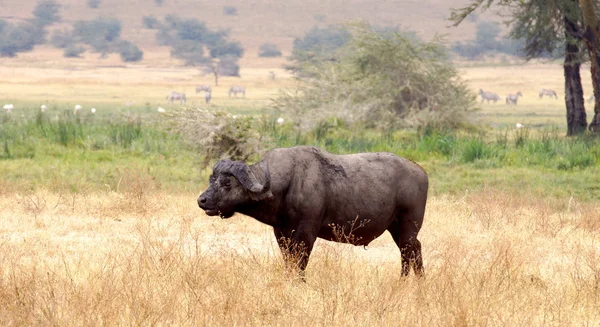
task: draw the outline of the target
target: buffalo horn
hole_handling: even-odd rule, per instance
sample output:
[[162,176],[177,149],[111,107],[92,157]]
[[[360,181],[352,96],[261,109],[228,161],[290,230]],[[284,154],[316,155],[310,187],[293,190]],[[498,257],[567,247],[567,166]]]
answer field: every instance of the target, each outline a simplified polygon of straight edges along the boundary
[[228,173],[234,176],[242,185],[246,189],[250,192],[259,195],[259,196],[267,193],[270,189],[270,177],[268,163],[265,170],[265,183],[264,185],[259,182],[246,164],[239,161],[223,160],[215,164],[214,171]]

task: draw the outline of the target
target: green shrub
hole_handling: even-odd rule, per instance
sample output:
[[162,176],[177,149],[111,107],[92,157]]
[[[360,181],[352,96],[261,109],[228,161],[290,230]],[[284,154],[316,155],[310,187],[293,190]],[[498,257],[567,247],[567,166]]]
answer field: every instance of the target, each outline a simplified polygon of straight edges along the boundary
[[232,57],[226,56],[221,58],[219,63],[220,67],[220,72],[218,73],[222,76],[230,76],[239,77],[240,75],[240,68],[237,62],[238,62],[238,58],[236,57]]
[[19,52],[24,52],[31,51],[35,45],[39,42],[40,33],[43,38],[43,31],[33,25],[27,23],[15,24],[6,23],[2,28],[2,32],[0,34],[0,56],[14,57]]
[[293,54],[312,52],[313,53],[326,53],[330,54],[335,50],[340,48],[346,44],[351,38],[351,34],[346,28],[336,25],[330,25],[324,28],[320,28],[316,26],[306,32],[303,38],[296,38],[293,43]]
[[122,61],[127,62],[132,62],[139,61],[143,59],[143,52],[137,46],[132,43],[128,41],[123,40],[118,43],[118,50]]
[[278,57],[282,56],[282,52],[281,51],[277,46],[277,45],[270,43],[264,43],[259,47],[259,51],[258,56],[261,57]]
[[237,41],[233,41],[229,42],[223,40],[213,45],[210,49],[210,56],[213,58],[220,58],[224,57],[235,58],[239,58],[243,56],[244,50],[241,45],[241,43]]
[[151,16],[144,16],[142,20],[143,26],[148,29],[154,29],[159,28],[161,24],[160,23],[155,17]]
[[70,45],[66,47],[65,47],[63,52],[63,56],[65,57],[72,58],[80,58],[80,55],[86,51],[84,47],[76,45]]
[[197,19],[183,19],[175,15],[167,15],[156,36],[157,42],[161,45],[171,46],[171,56],[184,60],[187,65],[196,65],[203,66],[203,70],[209,73],[213,72],[212,66],[217,66],[221,61],[221,69],[218,73],[224,76],[239,76],[239,72],[238,59],[243,56],[244,50],[239,42],[227,40],[229,32],[225,30],[219,30],[213,31],[206,27],[205,23]]
[[423,135],[433,131],[443,131],[461,128],[467,126],[469,110],[476,108],[475,95],[461,78],[449,58],[445,46],[438,40],[427,42],[399,33],[382,34],[365,24],[358,24],[351,27],[351,38],[345,46],[338,50],[331,61],[305,61],[302,66],[298,87],[283,92],[274,103],[275,108],[286,112],[298,122],[298,127],[304,130],[311,129],[325,117],[336,117],[353,122],[361,122],[364,126],[378,128],[388,134],[401,127],[417,128]]
[[525,44],[523,40],[517,40],[500,37],[501,30],[498,24],[493,22],[481,22],[476,25],[476,36],[474,40],[465,42],[457,42],[452,45],[452,51],[470,60],[475,60],[485,54],[492,53],[506,53],[504,54],[523,56],[522,49],[524,48]]
[[65,48],[72,45],[74,43],[74,39],[72,35],[71,31],[64,29],[62,30],[56,30],[52,35],[50,42],[54,47],[59,48]]
[[73,24],[73,34],[77,42],[78,41],[90,45],[94,51],[101,53],[103,56],[113,51],[113,43],[119,40],[121,32],[121,23],[118,19],[112,18],[98,18],[88,21],[78,21]]
[[60,20],[60,14],[59,14],[61,7],[56,1],[50,0],[45,0],[38,2],[33,12],[34,17],[34,21],[37,25],[44,26],[52,24]]
[[237,13],[237,8],[233,6],[228,6],[230,5],[223,7],[223,14],[227,16],[237,16],[238,12]]
[[87,0],[88,7],[94,9],[98,8],[101,2],[101,0]]

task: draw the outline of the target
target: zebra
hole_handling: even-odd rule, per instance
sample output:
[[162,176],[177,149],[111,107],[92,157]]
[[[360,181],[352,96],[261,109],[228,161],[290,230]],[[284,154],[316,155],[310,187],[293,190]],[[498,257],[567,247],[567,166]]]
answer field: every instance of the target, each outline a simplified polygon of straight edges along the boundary
[[506,96],[506,105],[513,104],[513,105],[517,105],[518,99],[523,96],[521,91],[519,91],[515,94],[510,94]]
[[544,97],[542,96],[555,97],[556,100],[557,98],[557,94],[554,90],[548,89],[541,89],[539,93],[539,99],[541,99]]
[[245,97],[245,93],[246,91],[245,87],[241,86],[232,86],[229,90],[228,95],[230,98],[233,93],[237,98],[237,94],[240,93]]
[[209,90],[210,91],[204,91],[204,95],[205,101],[206,104],[210,104],[210,102],[212,97],[211,93],[213,93]]
[[490,101],[493,101],[495,104],[499,99],[500,101],[500,97],[496,94],[492,92],[486,92],[481,89],[479,90],[479,94],[481,97],[481,103],[482,103],[486,100],[487,100],[488,105]]
[[171,91],[167,97],[167,98],[170,104],[173,104],[174,99],[175,100],[179,100],[181,104],[185,104],[186,102],[186,97],[185,93],[181,93],[173,91],[172,92]]
[[196,87],[196,94],[197,94],[203,91],[206,92],[212,92],[212,89],[210,85],[206,84],[202,85],[200,85]]

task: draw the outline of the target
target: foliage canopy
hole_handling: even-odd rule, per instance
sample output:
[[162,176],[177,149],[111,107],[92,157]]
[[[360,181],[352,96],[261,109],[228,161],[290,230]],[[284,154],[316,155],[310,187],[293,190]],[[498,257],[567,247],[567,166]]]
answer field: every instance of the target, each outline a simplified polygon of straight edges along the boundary
[[240,42],[229,40],[229,30],[210,30],[205,23],[197,19],[185,19],[175,15],[166,15],[164,23],[158,23],[159,31],[156,36],[158,44],[171,46],[171,56],[184,60],[186,64],[207,67],[214,65],[214,61],[226,62],[227,67],[234,66],[221,72],[221,75],[232,76],[239,76],[239,71],[238,60],[243,56],[244,50]]
[[467,112],[475,107],[475,97],[461,78],[448,57],[446,48],[438,38],[426,43],[398,32],[384,36],[370,26],[365,24],[351,25],[347,32],[351,37],[347,44],[338,51],[332,60],[304,63],[304,74],[299,75],[297,88],[285,91],[275,102],[276,109],[291,112],[300,125],[310,128],[327,117],[332,116],[351,121],[358,121],[374,127],[390,129],[401,126],[410,126],[419,128],[425,131],[430,129],[456,128],[465,125]]

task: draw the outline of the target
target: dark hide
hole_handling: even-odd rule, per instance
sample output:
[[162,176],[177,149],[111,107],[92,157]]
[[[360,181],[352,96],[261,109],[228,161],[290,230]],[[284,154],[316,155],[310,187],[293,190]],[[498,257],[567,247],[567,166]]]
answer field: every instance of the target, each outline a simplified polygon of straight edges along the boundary
[[220,215],[228,218],[235,212],[245,214],[273,227],[275,235],[286,260],[296,265],[301,271],[305,269],[316,238],[360,245],[367,245],[387,230],[399,248],[402,256],[402,274],[407,275],[411,266],[417,275],[423,272],[421,246],[417,236],[423,222],[428,190],[428,177],[424,170],[414,162],[389,153],[366,153],[346,155],[334,155],[314,147],[300,146],[299,147],[275,149],[269,152],[256,165],[248,166],[242,162],[222,161],[216,164],[210,180],[210,186],[198,199],[198,204],[209,215]]

